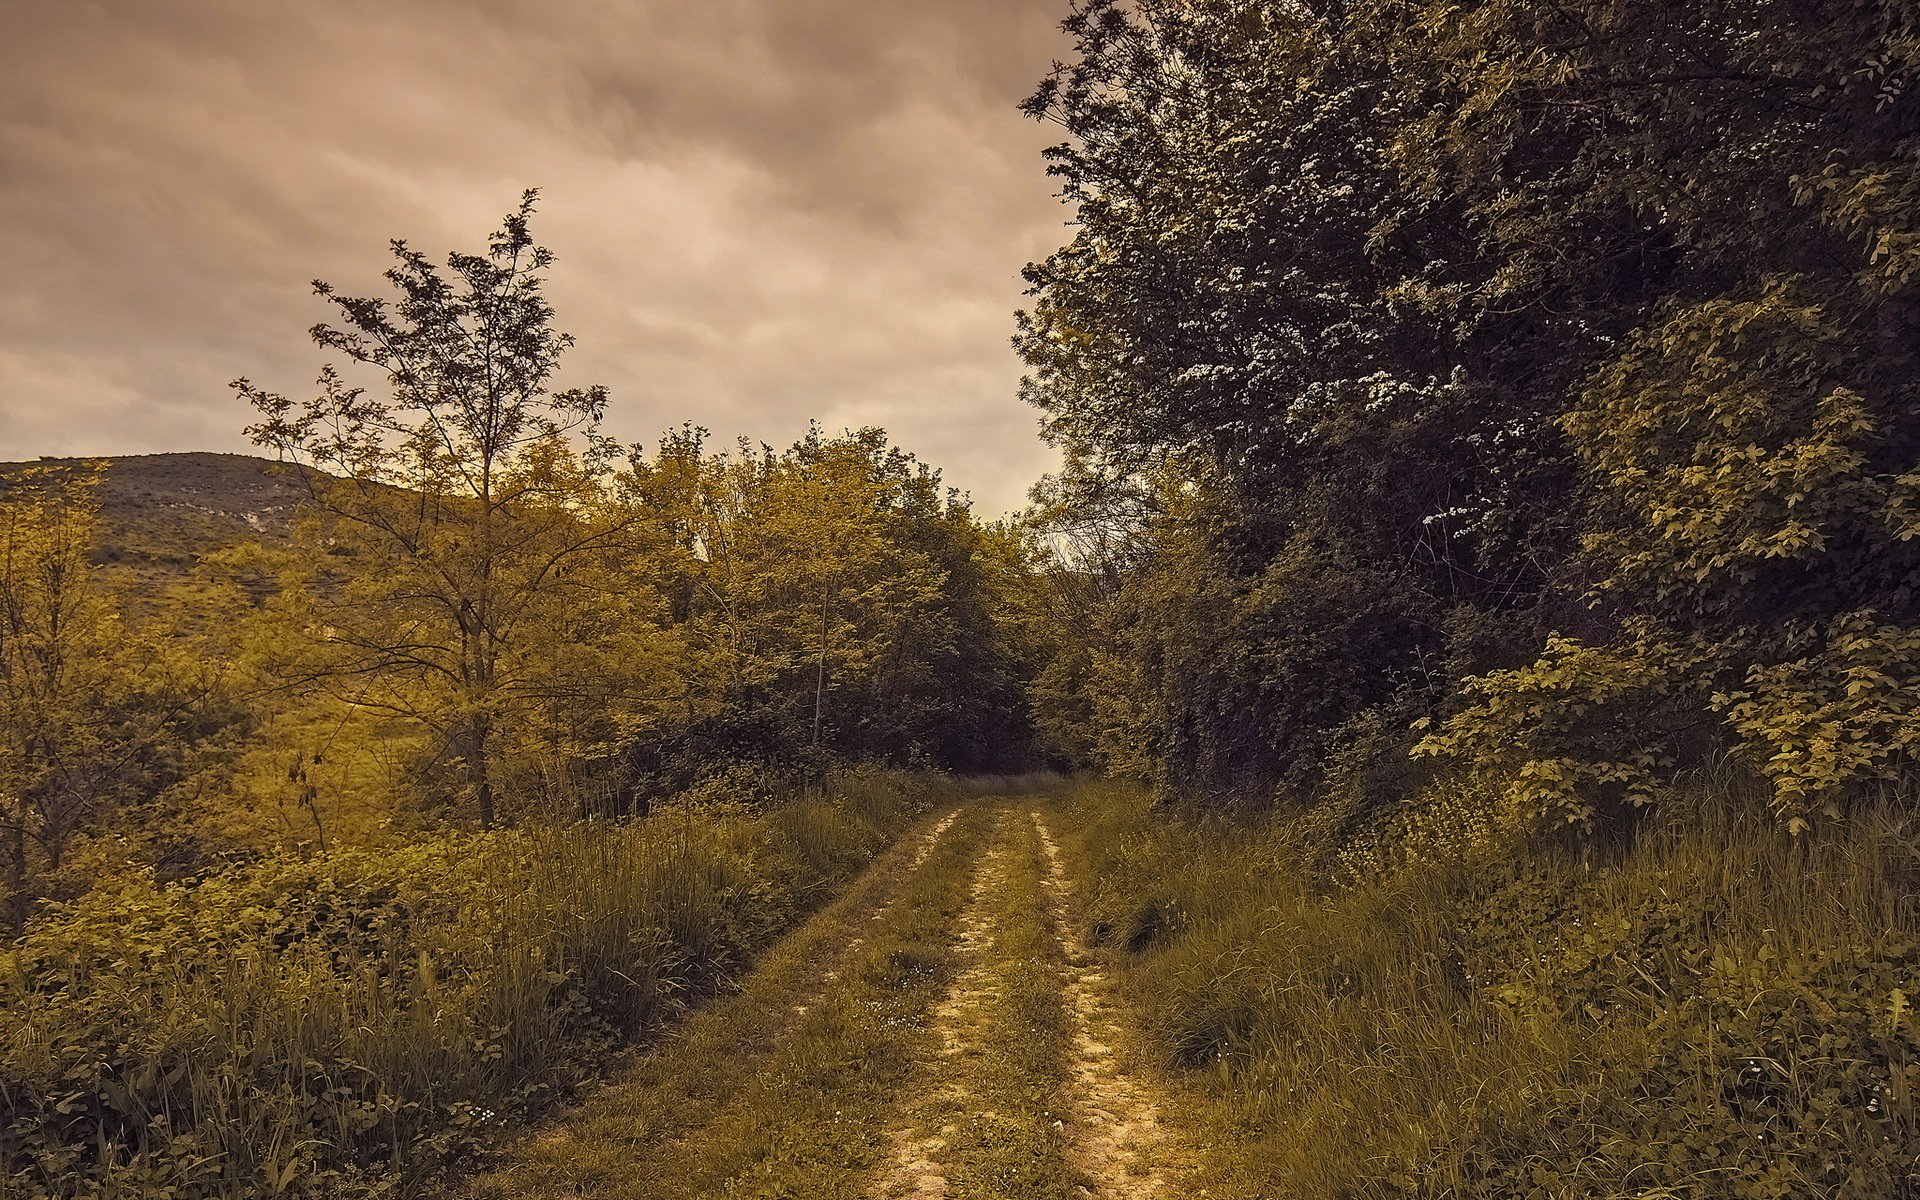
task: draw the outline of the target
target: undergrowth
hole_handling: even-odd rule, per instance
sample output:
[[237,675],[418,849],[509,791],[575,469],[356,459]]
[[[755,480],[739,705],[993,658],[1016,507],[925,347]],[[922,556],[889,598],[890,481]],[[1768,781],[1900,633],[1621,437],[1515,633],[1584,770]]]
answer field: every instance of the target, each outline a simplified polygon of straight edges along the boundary
[[1913,817],[1871,809],[1822,834],[1792,838],[1725,781],[1682,789],[1626,843],[1583,855],[1551,846],[1446,848],[1356,873],[1352,856],[1334,870],[1310,826],[1282,816],[1250,820],[1180,814],[1118,784],[1084,784],[1068,800],[1078,831],[1072,848],[1098,886],[1090,907],[1170,1057],[1206,1081],[1219,1102],[1216,1195],[1523,1198],[1810,1198],[1870,1200],[1920,1196],[1920,1026],[1912,1007],[1920,986],[1920,845]]
[[934,1036],[927,1012],[949,988],[958,965],[947,932],[967,901],[970,868],[987,833],[984,807],[960,809],[949,831],[928,844],[899,846],[817,915],[762,956],[737,993],[695,1015],[580,1107],[505,1147],[500,1166],[456,1194],[481,1200],[541,1200],[561,1196],[591,1196],[608,1200],[684,1200],[777,1196],[822,1200],[857,1200],[870,1194],[872,1178],[892,1149],[885,1132],[911,1082],[911,1072]]
[[397,847],[276,860],[173,885],[140,880],[89,896],[37,923],[0,961],[0,1197],[210,1197],[400,1195],[598,1072],[609,1054],[669,1018],[860,867],[949,785],[869,773],[840,780],[829,792],[766,810],[724,803],[668,809],[640,822],[431,837]]

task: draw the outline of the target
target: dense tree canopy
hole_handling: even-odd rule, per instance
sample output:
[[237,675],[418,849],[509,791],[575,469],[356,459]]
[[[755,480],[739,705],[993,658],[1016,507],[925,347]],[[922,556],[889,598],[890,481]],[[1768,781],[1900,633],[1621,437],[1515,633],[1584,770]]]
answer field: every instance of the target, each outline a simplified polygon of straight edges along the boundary
[[940,476],[870,428],[831,438],[816,428],[784,452],[743,444],[729,454],[708,452],[703,431],[689,428],[670,433],[651,456],[636,454],[628,480],[634,506],[670,551],[647,567],[672,604],[672,626],[687,650],[684,722],[659,728],[641,755],[663,770],[686,755],[787,757],[797,753],[978,769],[1015,761],[1028,754],[1023,684],[1029,667],[1018,639],[1020,619],[1013,605],[1027,576],[1028,548],[1013,531],[976,522],[964,500],[941,487]]
[[[1908,501],[1920,427],[1912,417],[1914,179],[1913,15],[1901,4],[1412,3],[1390,0],[1319,5],[1088,0],[1068,22],[1078,49],[1029,103],[1070,133],[1054,164],[1079,219],[1074,241],[1028,271],[1034,299],[1020,330],[1031,395],[1069,455],[1057,516],[1130,524],[1128,582],[1104,609],[1102,645],[1079,660],[1153,664],[1126,682],[1152,693],[1107,743],[1146,744],[1154,772],[1209,789],[1316,788],[1362,733],[1402,758],[1414,720],[1445,716],[1421,750],[1510,763],[1516,790],[1542,811],[1584,822],[1602,805],[1641,799],[1652,776],[1686,756],[1724,747],[1769,774],[1790,818],[1905,760],[1914,574]],[[1094,694],[1121,681],[1086,669],[1078,686]]]

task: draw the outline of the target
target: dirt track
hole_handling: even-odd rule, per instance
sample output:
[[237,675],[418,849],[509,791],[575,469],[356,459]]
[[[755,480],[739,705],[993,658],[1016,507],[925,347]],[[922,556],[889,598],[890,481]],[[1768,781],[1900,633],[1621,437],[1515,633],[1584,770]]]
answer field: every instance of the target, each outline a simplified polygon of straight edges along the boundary
[[730,1001],[695,1016],[686,1028],[585,1104],[514,1147],[504,1168],[477,1182],[471,1195],[501,1198],[543,1196],[671,1197],[800,1195],[858,1200],[1057,1200],[1178,1198],[1186,1148],[1144,1058],[1124,1001],[1080,933],[1079,890],[1039,798],[991,797],[969,802],[904,839],[832,906],[768,954]]

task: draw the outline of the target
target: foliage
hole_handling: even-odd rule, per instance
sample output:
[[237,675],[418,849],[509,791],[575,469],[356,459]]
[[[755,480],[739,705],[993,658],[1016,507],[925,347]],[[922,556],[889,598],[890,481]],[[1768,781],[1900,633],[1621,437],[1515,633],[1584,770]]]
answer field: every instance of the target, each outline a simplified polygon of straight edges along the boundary
[[247,543],[283,544],[289,535],[297,506],[307,497],[307,488],[294,469],[247,455],[198,452],[179,452],[80,460],[43,458],[34,463],[0,464],[0,495],[50,468],[84,471],[90,461],[101,469],[95,496],[99,510],[93,561],[104,568],[129,621],[161,616],[162,598],[207,555]]
[[[1656,759],[1671,754],[1676,739],[1646,723],[1648,699],[1685,700],[1695,722],[1723,716],[1721,738],[1774,781],[1776,810],[1796,829],[1821,812],[1836,815],[1849,791],[1906,773],[1909,706],[1902,683],[1920,671],[1909,596],[1916,566],[1904,519],[1905,469],[1915,451],[1904,423],[1883,406],[1888,384],[1837,378],[1844,332],[1786,284],[1773,284],[1752,301],[1692,305],[1628,344],[1615,362],[1594,377],[1567,422],[1601,495],[1585,551],[1600,572],[1595,592],[1618,611],[1633,614],[1610,647],[1553,640],[1534,666],[1469,682],[1471,706],[1422,747],[1431,754],[1548,745],[1571,719],[1610,725],[1577,750],[1500,756],[1515,765],[1514,785],[1583,820],[1611,788],[1644,798]],[[1612,672],[1611,690],[1557,691],[1578,663]],[[1560,696],[1573,706],[1558,714],[1527,704],[1527,695]],[[1605,744],[1632,748],[1633,763],[1602,750]]]
[[652,453],[635,446],[623,470],[599,430],[604,389],[549,390],[570,338],[556,330],[541,286],[552,255],[531,240],[532,192],[479,255],[450,255],[447,274],[399,241],[388,277],[398,304],[315,288],[345,316],[345,327],[316,326],[316,342],[380,373],[392,397],[378,400],[327,366],[317,398],[300,406],[240,379],[234,386],[264,415],[252,436],[307,464],[315,502],[302,529],[308,572],[279,579],[276,603],[257,615],[263,673],[287,686],[324,692],[333,704],[404,718],[421,732],[427,790],[470,803],[485,828],[505,795],[519,809],[628,813],[713,771],[756,760],[768,774],[815,778],[831,760],[984,768],[1020,761],[1028,740],[1019,696],[1030,669],[1006,612],[1030,571],[1030,552],[1015,534],[976,522],[964,500],[876,428],[830,437],[817,428],[782,453],[765,446],[712,455],[694,426],[670,432]]
[[1881,624],[1872,613],[1846,614],[1826,624],[1820,641],[1807,647],[1803,658],[1750,667],[1744,689],[1714,699],[1743,748],[1773,785],[1773,807],[1796,829],[1805,828],[1810,814],[1838,816],[1840,803],[1865,782],[1887,791],[1891,782],[1911,777],[1920,730],[1915,711],[1916,688],[1920,688],[1920,631],[1909,625]]
[[1675,652],[1655,660],[1643,642],[1632,655],[1557,637],[1550,638],[1540,658],[1528,666],[1469,679],[1462,687],[1468,706],[1415,746],[1416,755],[1446,757],[1508,773],[1507,796],[1543,824],[1593,827],[1597,804],[1618,809],[1648,804],[1675,763],[1659,749],[1671,741],[1660,718],[1673,719],[1677,696],[1696,665]]
[[10,928],[18,932],[43,884],[36,872],[58,873],[74,841],[116,808],[148,800],[187,770],[195,744],[208,734],[221,672],[185,647],[146,629],[127,631],[116,599],[91,563],[97,517],[98,472],[54,466],[20,473],[0,502],[0,837],[4,837],[5,868],[0,883]]
[[660,722],[635,749],[669,780],[690,755],[764,756],[770,761],[824,755],[905,765],[926,762],[973,770],[1020,764],[1027,734],[1019,713],[1027,666],[1017,605],[1029,571],[1030,551],[1012,531],[976,522],[963,498],[941,487],[939,476],[871,428],[829,438],[816,428],[784,452],[743,444],[731,453],[709,453],[701,430],[690,428],[669,434],[652,457],[636,454],[626,481],[632,513],[665,550],[641,568],[670,605],[669,629],[684,649],[683,709],[678,722]]
[[[1523,611],[1542,603],[1565,533],[1567,458],[1546,397],[1568,369],[1538,344],[1512,345],[1513,321],[1472,322],[1414,301],[1459,286],[1441,277],[1469,248],[1451,205],[1415,193],[1394,161],[1392,131],[1416,118],[1402,72],[1379,51],[1379,32],[1350,5],[1321,10],[1266,3],[1124,5],[1098,0],[1078,6],[1068,25],[1079,51],[1032,99],[1030,111],[1060,121],[1074,139],[1052,153],[1077,217],[1075,241],[1027,272],[1034,296],[1019,343],[1033,370],[1026,390],[1069,460],[1056,519],[1078,521],[1129,492],[1154,498],[1143,511],[1117,510],[1144,546],[1126,565],[1151,564],[1123,588],[1118,619],[1170,656],[1149,678],[1154,776],[1245,796],[1313,786],[1343,726],[1443,690],[1449,614]],[[1171,495],[1156,475],[1167,463],[1191,494]],[[1183,585],[1156,587],[1163,564]]]
[[[604,388],[549,390],[571,337],[556,330],[541,284],[552,254],[533,242],[529,226],[535,195],[529,191],[481,254],[452,253],[445,277],[425,255],[396,240],[387,280],[400,294],[398,302],[342,295],[318,281],[314,291],[337,307],[346,325],[313,327],[314,342],[378,373],[393,394],[385,401],[350,385],[331,363],[319,375],[320,394],[300,407],[241,378],[232,385],[265,419],[249,431],[256,442],[331,474],[307,473],[314,488],[312,542],[347,560],[343,579],[316,614],[322,654],[294,670],[360,689],[357,701],[415,719],[439,735],[484,828],[493,822],[495,733],[532,703],[599,676],[581,671],[557,674],[548,668],[597,666],[527,652],[527,642],[539,635],[597,633],[587,602],[612,595],[595,571],[571,569],[606,553],[621,530],[594,520],[607,444],[594,433],[607,399]],[[577,429],[586,439],[584,459],[566,440]],[[559,643],[613,652],[590,638]]]
[[[1852,824],[1794,839],[1763,814],[1755,787],[1728,776],[1669,793],[1633,838],[1604,859],[1558,852],[1500,816],[1498,779],[1450,779],[1409,807],[1433,811],[1384,825],[1375,856],[1364,837],[1347,843],[1360,856],[1343,887],[1317,872],[1294,816],[1233,820],[1173,812],[1134,789],[1085,786],[1071,802],[1077,854],[1101,885],[1093,915],[1167,1050],[1209,1094],[1213,1168],[1197,1185],[1222,1198],[1326,1193],[1362,1197],[1721,1196],[1855,1198],[1907,1195],[1920,1134],[1913,1092],[1920,1051],[1911,998],[1920,945],[1911,898],[1917,869],[1912,819],[1891,806],[1858,813]],[[1490,819],[1482,838],[1460,841],[1473,812]]]
[[[1214,530],[1233,508],[1206,488],[1170,486],[1161,498],[1162,510],[1140,537],[1150,545],[1126,570],[1124,586],[1095,606],[1091,621],[1061,635],[1064,645],[1099,638],[1078,660],[1070,690],[1038,698],[1044,718],[1074,736],[1074,718],[1059,709],[1076,705],[1092,759],[1110,770],[1209,796],[1269,795],[1276,786],[1296,787],[1317,777],[1353,714],[1385,701],[1380,682],[1405,644],[1425,636],[1416,623],[1421,607],[1389,570],[1356,560],[1327,539],[1301,532],[1255,573],[1233,563]],[[1056,671],[1054,687],[1069,683]]]
[[[1032,398],[1067,455],[1056,521],[1124,521],[1122,583],[1055,678],[1085,679],[1104,653],[1152,664],[1136,682],[1152,696],[1131,736],[1151,778],[1208,792],[1297,794],[1346,785],[1325,770],[1334,743],[1396,715],[1439,720],[1423,752],[1491,768],[1545,820],[1583,824],[1644,799],[1668,767],[1728,749],[1773,780],[1777,812],[1794,828],[1903,773],[1916,575],[1910,501],[1917,458],[1912,281],[1913,16],[1899,2],[1674,5],[1648,0],[1457,5],[1083,0],[1066,24],[1077,50],[1029,103],[1069,131],[1052,160],[1078,218],[1072,242],[1029,270],[1034,300],[1020,334]],[[1192,493],[1169,496],[1154,474],[1170,457]],[[1091,704],[1059,705],[1098,726]]]
[[0,961],[0,1142],[7,1195],[179,1196],[384,1194],[447,1163],[596,1071],[611,1048],[649,1029],[734,967],[832,884],[863,864],[934,793],[899,778],[850,777],[829,793],[756,814],[737,804],[669,812],[629,825],[592,824],[480,835],[449,833],[385,849],[268,860],[170,886],[137,879],[90,896],[36,924]]

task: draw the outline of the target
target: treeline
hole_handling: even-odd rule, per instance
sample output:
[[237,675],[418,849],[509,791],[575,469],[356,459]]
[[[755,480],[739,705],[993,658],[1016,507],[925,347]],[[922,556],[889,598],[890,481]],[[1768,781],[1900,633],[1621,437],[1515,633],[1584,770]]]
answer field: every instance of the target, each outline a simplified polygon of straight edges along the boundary
[[816,429],[784,452],[743,443],[731,453],[710,453],[697,427],[670,432],[655,450],[618,446],[600,432],[607,390],[552,386],[569,345],[540,289],[552,256],[531,239],[531,191],[479,255],[451,254],[444,271],[403,243],[394,243],[393,302],[316,287],[342,321],[314,328],[314,340],[380,384],[378,400],[328,364],[313,398],[299,404],[240,379],[233,387],[261,413],[254,440],[315,471],[310,543],[329,551],[312,598],[326,653],[303,664],[314,678],[354,683],[357,704],[381,706],[429,727],[484,825],[492,822],[497,771],[545,754],[551,768],[583,772],[626,808],[648,792],[687,786],[719,759],[817,768],[833,759],[983,769],[1019,756],[1022,733],[982,700],[1016,701],[1021,680],[995,624],[1006,573],[1025,563],[1017,535],[975,522],[964,499],[877,429],[830,437]]
[[1039,676],[1036,713],[1086,761],[1201,795],[1245,799],[1336,797],[1335,818],[1354,822],[1457,763],[1497,777],[1512,819],[1591,828],[1648,803],[1676,770],[1714,760],[1763,776],[1777,817],[1797,830],[1910,778],[1920,680],[1916,246],[1920,246],[1916,13],[1905,3],[1500,0],[1472,5],[1084,0],[1067,24],[1077,48],[1028,104],[1071,136],[1051,157],[1079,221],[1072,242],[1029,270],[1032,298],[1018,341],[1033,370],[1027,388],[1069,461],[1046,495],[1059,542],[1075,559],[1063,592],[1087,638],[1070,639]]
[[[554,377],[570,344],[540,290],[552,256],[532,240],[530,192],[481,252],[434,261],[396,241],[388,297],[350,296],[317,283],[338,321],[312,330],[329,359],[313,397],[295,402],[243,379],[233,386],[260,414],[252,433],[309,494],[290,544],[251,541],[212,552],[167,596],[134,596],[94,562],[101,539],[100,466],[48,463],[17,471],[0,492],[0,883],[15,932],[43,899],[70,899],[132,867],[183,877],[256,852],[365,842],[373,831],[641,815],[656,799],[690,792],[769,798],[818,787],[834,767],[861,764],[973,772],[1022,767],[1038,758],[1024,695],[1036,656],[1029,598],[1038,550],[1023,529],[977,520],[965,499],[877,428],[830,435],[816,427],[785,450],[745,443],[719,450],[693,425],[669,431],[656,446],[619,446],[600,433],[606,390],[558,387]],[[367,811],[348,822],[346,791]]]

